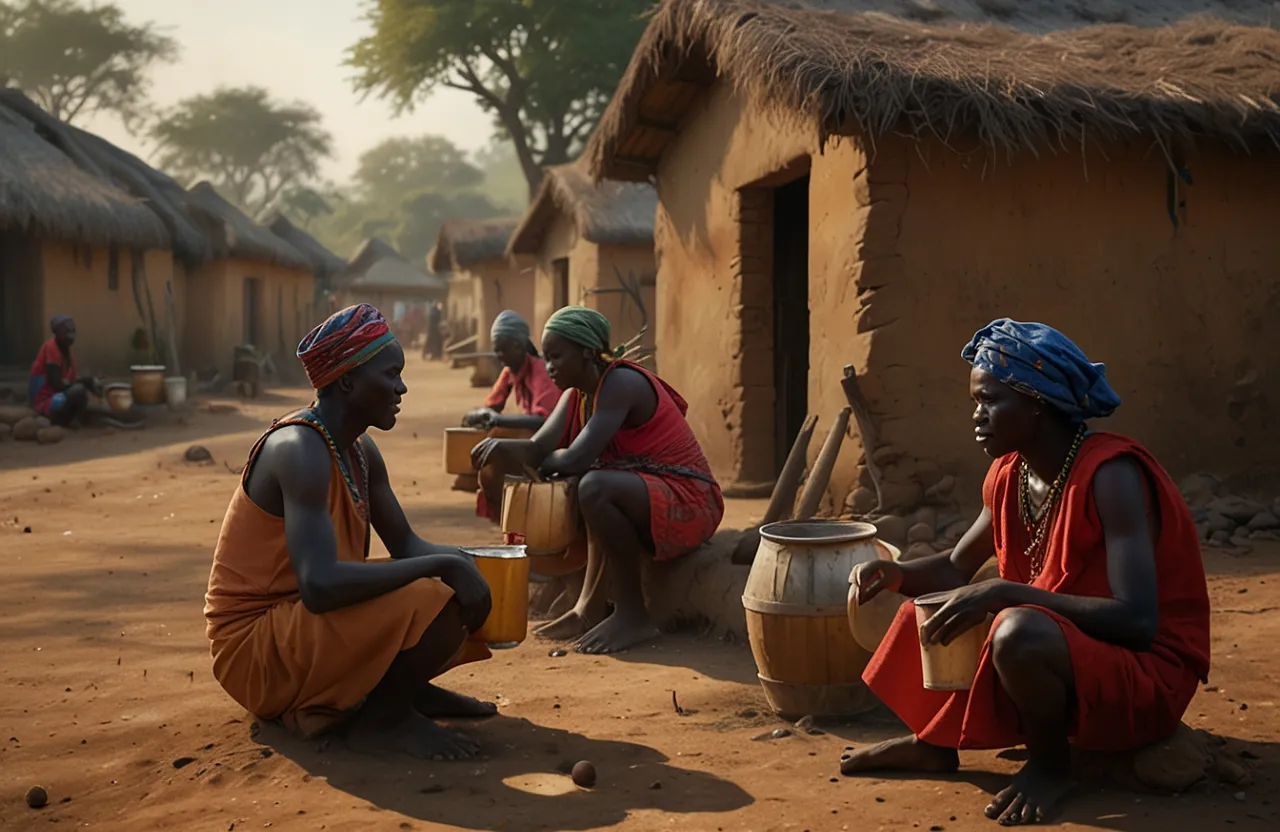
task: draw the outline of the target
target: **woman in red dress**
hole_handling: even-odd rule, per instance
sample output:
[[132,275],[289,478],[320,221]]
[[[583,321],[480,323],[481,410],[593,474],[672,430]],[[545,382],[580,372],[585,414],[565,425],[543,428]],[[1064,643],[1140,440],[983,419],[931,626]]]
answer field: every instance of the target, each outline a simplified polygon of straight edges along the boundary
[[[905,563],[879,562],[861,565],[853,574],[858,604],[889,588],[911,597],[949,591],[949,601],[918,630],[911,603],[904,605],[863,675],[869,686],[912,730],[910,736],[846,753],[840,767],[846,776],[885,770],[953,772],[959,764],[958,750],[1028,746],[1028,763],[985,811],[1005,826],[1040,822],[1070,787],[1069,746],[1098,751],[1134,750],[1170,737],[1209,667],[1209,603],[1198,537],[1187,505],[1164,469],[1142,446],[1125,436],[1088,430],[1087,420],[1109,416],[1121,403],[1105,379],[1105,366],[1091,363],[1073,342],[1049,326],[1000,319],[978,332],[962,354],[970,363],[976,442],[994,461],[983,485],[983,512],[951,553]],[[996,616],[971,690],[951,693],[923,689],[919,643],[946,644],[971,627],[982,625],[991,613]],[[977,571],[994,554],[1001,578],[968,585]]]

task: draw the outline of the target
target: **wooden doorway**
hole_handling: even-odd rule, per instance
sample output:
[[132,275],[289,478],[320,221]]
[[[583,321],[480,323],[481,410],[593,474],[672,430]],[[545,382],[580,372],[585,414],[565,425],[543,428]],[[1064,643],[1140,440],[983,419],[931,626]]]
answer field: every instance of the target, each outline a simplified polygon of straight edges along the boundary
[[553,289],[553,311],[569,305],[569,258],[559,258],[552,261]]
[[810,351],[808,245],[810,176],[806,176],[773,189],[773,302],[774,458],[775,468],[779,473],[808,413],[808,379]]
[[246,277],[243,284],[242,339],[242,344],[262,348],[260,337],[262,333],[261,328],[261,282],[258,278]]
[[42,261],[39,242],[33,238],[14,232],[0,231],[0,366],[10,365],[20,367],[24,370],[29,366],[46,335],[47,321],[44,320]]

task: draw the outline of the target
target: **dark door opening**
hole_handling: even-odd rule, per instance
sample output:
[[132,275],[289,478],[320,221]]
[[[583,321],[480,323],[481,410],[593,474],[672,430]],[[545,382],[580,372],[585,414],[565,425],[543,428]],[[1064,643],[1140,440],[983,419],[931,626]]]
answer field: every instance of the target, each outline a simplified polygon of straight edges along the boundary
[[243,298],[243,321],[242,344],[261,347],[260,335],[261,294],[260,281],[256,278],[248,277],[244,279]]
[[553,303],[555,311],[569,305],[569,258],[560,258],[552,261],[553,277]]
[[773,222],[773,325],[775,469],[780,472],[807,415],[808,405],[807,393],[810,343],[808,249],[810,180],[807,176],[774,189]]

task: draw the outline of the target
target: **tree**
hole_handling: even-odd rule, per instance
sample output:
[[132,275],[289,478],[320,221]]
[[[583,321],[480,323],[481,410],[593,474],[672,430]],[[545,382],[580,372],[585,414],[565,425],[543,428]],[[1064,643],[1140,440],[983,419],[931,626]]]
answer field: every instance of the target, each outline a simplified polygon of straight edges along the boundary
[[353,178],[355,187],[365,196],[378,195],[382,197],[407,194],[422,189],[453,191],[476,187],[484,181],[484,174],[479,168],[467,161],[465,154],[445,137],[431,135],[414,138],[389,138],[362,154]]
[[185,99],[163,115],[149,133],[159,148],[159,167],[190,180],[208,179],[224,196],[252,215],[258,215],[290,189],[317,177],[321,161],[332,154],[332,138],[322,127],[320,113],[304,103],[285,104],[272,101],[265,89],[252,87],[235,89],[221,88],[213,93]]
[[570,162],[589,136],[617,84],[645,25],[640,15],[653,5],[653,0],[369,0],[366,16],[374,31],[351,47],[348,63],[357,70],[356,90],[390,99],[401,110],[408,109],[439,87],[461,89],[475,96],[481,107],[493,115],[499,136],[511,140],[531,195],[541,178],[541,166]]
[[150,23],[135,26],[127,22],[121,9],[113,3],[88,7],[74,0],[25,0],[21,2],[0,2],[0,86],[11,84],[25,91],[54,117],[70,123],[104,110],[115,114],[130,126],[146,114],[149,85],[148,72],[155,64],[173,61],[178,55],[178,44]]

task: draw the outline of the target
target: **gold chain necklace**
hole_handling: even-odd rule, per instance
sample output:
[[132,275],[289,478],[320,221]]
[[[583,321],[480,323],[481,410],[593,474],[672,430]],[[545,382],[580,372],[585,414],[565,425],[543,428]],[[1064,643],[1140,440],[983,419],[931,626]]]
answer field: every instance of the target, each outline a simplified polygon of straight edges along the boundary
[[1025,553],[1031,565],[1030,584],[1038,578],[1043,568],[1047,550],[1048,531],[1051,527],[1074,462],[1087,431],[1082,425],[1076,435],[1061,469],[1051,486],[1043,504],[1038,518],[1033,517],[1029,481],[1030,469],[1024,458],[1020,463],[1019,480],[1019,514],[1032,540]]

